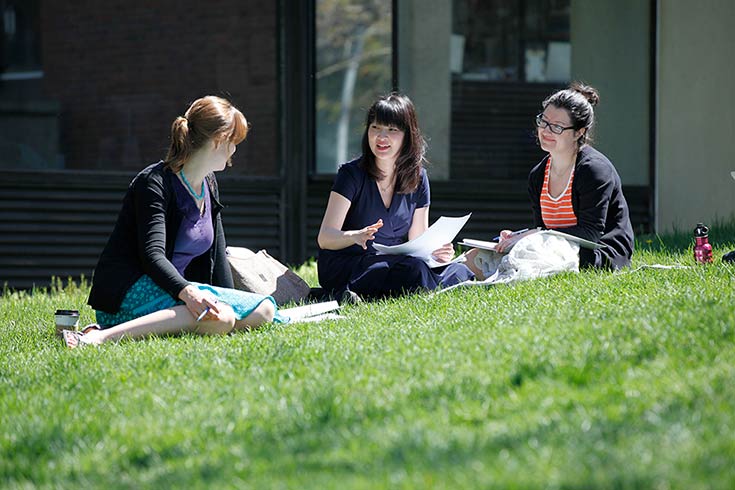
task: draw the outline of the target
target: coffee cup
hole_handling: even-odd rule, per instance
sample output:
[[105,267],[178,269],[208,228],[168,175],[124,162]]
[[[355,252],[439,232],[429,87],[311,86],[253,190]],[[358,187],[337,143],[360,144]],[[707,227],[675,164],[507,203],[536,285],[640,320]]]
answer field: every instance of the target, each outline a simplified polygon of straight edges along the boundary
[[56,336],[62,337],[62,330],[76,330],[79,323],[79,310],[66,310],[60,309],[55,311]]

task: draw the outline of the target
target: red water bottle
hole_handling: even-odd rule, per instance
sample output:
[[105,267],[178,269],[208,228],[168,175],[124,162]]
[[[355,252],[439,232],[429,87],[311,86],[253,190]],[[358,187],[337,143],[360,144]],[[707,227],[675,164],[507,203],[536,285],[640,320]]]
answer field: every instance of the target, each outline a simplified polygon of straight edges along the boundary
[[703,263],[712,263],[712,247],[708,240],[708,234],[709,230],[708,227],[699,222],[694,230],[695,243],[694,250],[694,257],[696,262]]

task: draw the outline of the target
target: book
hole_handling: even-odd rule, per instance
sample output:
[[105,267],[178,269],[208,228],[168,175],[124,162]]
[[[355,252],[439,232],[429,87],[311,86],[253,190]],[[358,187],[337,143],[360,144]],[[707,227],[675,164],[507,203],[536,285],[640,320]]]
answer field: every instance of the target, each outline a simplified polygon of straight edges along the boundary
[[600,244],[581,238],[568,234],[555,230],[542,230],[544,233],[555,236],[559,236],[580,245],[580,247],[590,249],[596,249],[601,248]]
[[[537,233],[539,229],[526,229],[528,228],[511,232],[510,236],[504,240],[505,250],[501,253],[506,253],[511,250],[514,245],[521,239],[531,234]],[[473,239],[464,239],[460,244],[476,248],[495,251],[498,244],[496,241],[485,241]]]
[[481,240],[471,239],[466,238],[459,242],[459,245],[467,246],[469,247],[481,249],[494,251],[498,244],[497,242],[485,241]]
[[[504,253],[509,252],[515,244],[523,238],[532,234],[541,233],[554,236],[558,236],[575,243],[579,244],[580,247],[590,249],[601,248],[600,244],[565,233],[555,230],[529,229],[531,230],[521,230],[512,233],[510,237],[505,240],[509,240],[505,248]],[[493,241],[485,241],[481,240],[465,238],[458,244],[479,249],[495,251],[498,243]]]

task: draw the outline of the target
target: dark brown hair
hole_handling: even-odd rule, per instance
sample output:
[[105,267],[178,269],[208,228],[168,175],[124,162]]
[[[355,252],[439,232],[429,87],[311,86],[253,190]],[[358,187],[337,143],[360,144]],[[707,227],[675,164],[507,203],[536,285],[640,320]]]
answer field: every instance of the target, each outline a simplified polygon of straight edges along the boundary
[[249,125],[243,114],[226,99],[215,96],[206,96],[194,101],[190,106],[183,117],[179,116],[173,122],[171,128],[171,143],[165,161],[166,165],[174,172],[178,172],[194,151],[198,150],[212,139],[217,145],[223,142],[228,141],[236,145],[245,139],[249,129]]
[[396,162],[396,192],[402,194],[413,192],[417,189],[421,181],[421,171],[425,161],[426,143],[419,129],[414,105],[407,96],[395,92],[377,99],[368,110],[362,142],[362,157],[360,165],[376,181],[381,180],[384,176],[376,163],[375,156],[370,148],[368,136],[369,126],[374,123],[382,125],[395,127],[404,132],[403,144]]
[[596,89],[580,82],[573,82],[567,89],[556,92],[543,101],[542,106],[544,110],[550,104],[557,108],[565,109],[568,113],[570,117],[572,125],[575,131],[584,128],[586,129],[583,135],[577,140],[578,148],[592,141],[592,132],[594,125],[594,111],[593,107],[599,102],[599,95]]

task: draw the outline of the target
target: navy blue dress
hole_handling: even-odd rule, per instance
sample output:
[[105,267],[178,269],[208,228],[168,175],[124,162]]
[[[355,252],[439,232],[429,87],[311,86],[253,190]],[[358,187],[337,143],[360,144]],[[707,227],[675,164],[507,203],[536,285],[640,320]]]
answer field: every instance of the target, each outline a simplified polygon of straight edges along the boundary
[[[473,278],[473,273],[463,264],[456,263],[433,269],[420,259],[402,255],[378,255],[373,246],[373,242],[369,240],[366,251],[358,244],[339,250],[319,249],[318,270],[320,286],[335,297],[340,297],[347,289],[367,298],[377,298],[425,289],[434,289],[441,285],[446,287]],[[361,229],[382,219],[384,225],[376,232],[374,243],[394,245],[406,242],[415,209],[430,206],[430,191],[428,178],[425,170],[421,169],[421,182],[415,192],[408,194],[394,194],[390,207],[386,209],[375,181],[359,166],[360,158],[341,165],[331,190],[350,200],[351,204],[342,227],[343,231]]]

